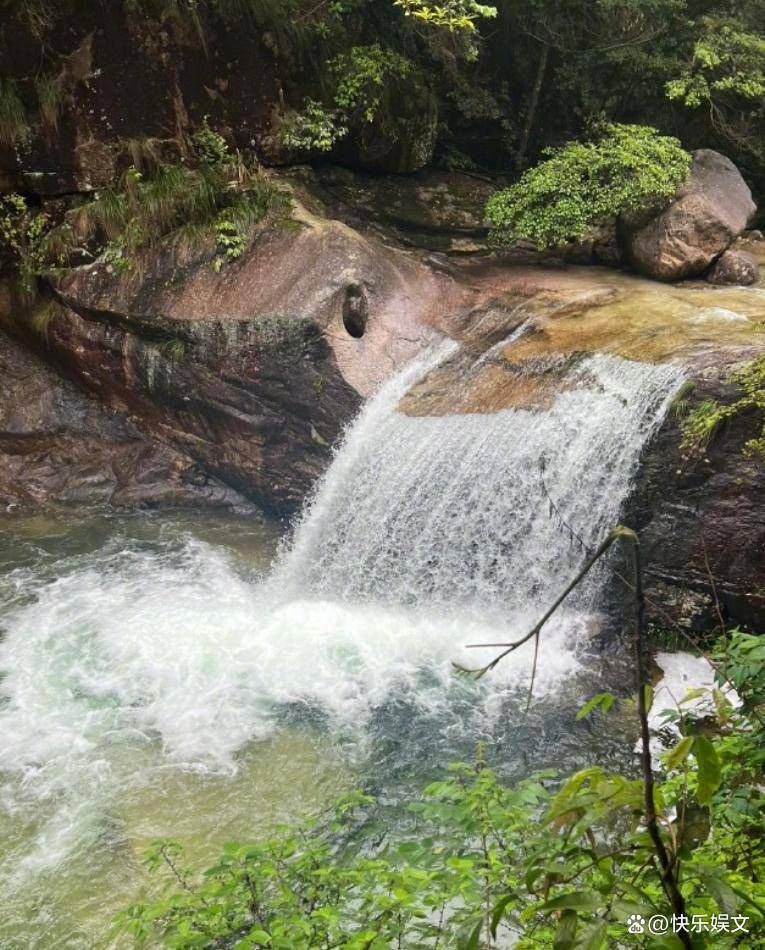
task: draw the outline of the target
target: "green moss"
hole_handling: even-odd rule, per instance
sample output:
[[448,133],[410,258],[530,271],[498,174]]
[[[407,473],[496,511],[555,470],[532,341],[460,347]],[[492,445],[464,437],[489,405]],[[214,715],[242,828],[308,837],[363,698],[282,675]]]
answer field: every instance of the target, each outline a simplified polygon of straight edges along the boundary
[[161,346],[160,350],[163,356],[170,361],[173,362],[183,359],[186,354],[187,349],[187,345],[184,340],[177,338],[167,339]]

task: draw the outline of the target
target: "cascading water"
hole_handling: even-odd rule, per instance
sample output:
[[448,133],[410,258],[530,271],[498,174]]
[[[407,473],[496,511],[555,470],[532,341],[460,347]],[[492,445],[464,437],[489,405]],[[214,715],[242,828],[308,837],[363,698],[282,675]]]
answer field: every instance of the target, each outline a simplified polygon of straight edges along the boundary
[[[682,376],[676,366],[643,364],[597,354],[574,364],[549,410],[507,410],[494,413],[415,418],[394,411],[400,398],[419,373],[416,365],[389,384],[361,414],[298,529],[291,551],[277,576],[281,586],[345,601],[370,600],[399,604],[466,606],[478,615],[494,608],[534,612],[574,573],[587,547],[593,547],[616,522],[645,442],[657,426]],[[561,523],[575,529],[582,544],[573,547]]]
[[[0,710],[0,831],[10,842],[0,866],[0,900],[15,910],[10,933],[21,934],[39,874],[59,873],[74,855],[98,851],[103,867],[123,881],[113,864],[134,839],[178,833],[177,828],[135,819],[140,803],[169,796],[171,824],[199,825],[199,797],[213,795],[218,825],[227,808],[258,812],[258,803],[247,798],[261,746],[310,723],[316,743],[352,741],[357,763],[382,709],[405,708],[407,730],[432,717],[447,757],[457,731],[486,730],[514,686],[527,685],[532,651],[520,651],[477,688],[453,677],[452,662],[475,665],[488,657],[464,644],[505,640],[529,627],[617,519],[643,448],[681,382],[680,369],[593,354],[572,364],[549,409],[507,409],[490,415],[411,417],[398,412],[399,401],[414,382],[452,352],[449,343],[408,367],[379,391],[354,423],[270,575],[254,577],[217,547],[188,536],[153,545],[118,536],[90,552],[67,552],[43,569],[36,562],[5,574],[4,589],[13,595],[3,617],[4,638],[0,644],[3,704]],[[549,692],[577,671],[581,662],[577,647],[597,606],[601,574],[544,629],[537,692]],[[39,909],[19,947],[46,946]],[[240,817],[230,817],[229,827],[242,829]],[[14,945],[0,927],[0,944]],[[577,531],[574,545],[563,524]]]

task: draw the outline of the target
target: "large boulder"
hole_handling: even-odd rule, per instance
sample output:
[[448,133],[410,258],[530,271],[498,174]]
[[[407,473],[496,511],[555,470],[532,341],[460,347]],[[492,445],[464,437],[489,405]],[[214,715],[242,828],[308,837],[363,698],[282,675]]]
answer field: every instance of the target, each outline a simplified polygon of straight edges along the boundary
[[720,256],[706,276],[707,281],[716,285],[750,285],[757,282],[759,275],[759,265],[757,259],[751,254],[741,250],[729,249]]
[[690,174],[669,206],[659,214],[649,218],[622,222],[622,236],[628,261],[640,273],[663,281],[674,281],[702,275],[742,232],[757,209],[750,191],[735,165],[724,156],[712,150],[704,149],[694,152]]

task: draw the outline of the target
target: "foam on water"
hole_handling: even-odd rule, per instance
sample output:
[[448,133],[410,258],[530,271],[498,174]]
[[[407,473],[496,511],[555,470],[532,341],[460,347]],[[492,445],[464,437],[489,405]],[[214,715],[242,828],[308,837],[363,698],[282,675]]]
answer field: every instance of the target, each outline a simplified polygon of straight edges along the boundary
[[[34,853],[13,854],[2,873],[8,887],[27,871],[55,865],[99,831],[97,817],[126,785],[152,781],[166,767],[218,774],[235,773],[242,749],[280,729],[295,710],[321,716],[327,728],[362,736],[375,710],[398,695],[426,715],[449,715],[451,701],[468,690],[483,715],[497,714],[508,689],[527,684],[533,654],[530,643],[475,688],[453,677],[452,662],[474,665],[486,658],[464,644],[502,640],[527,629],[581,565],[586,553],[561,530],[561,521],[579,531],[584,547],[595,544],[616,521],[643,447],[682,380],[678,368],[626,362],[615,357],[591,356],[578,363],[549,410],[509,410],[486,416],[411,418],[396,412],[398,401],[413,383],[452,351],[450,344],[412,365],[383,387],[361,412],[269,578],[253,584],[220,549],[194,539],[166,553],[127,546],[96,559],[71,559],[53,582],[20,569],[14,583],[25,595],[4,617],[0,656],[4,704],[0,712],[0,769],[6,776],[1,803],[6,815],[29,815],[41,807]],[[597,605],[598,579],[545,629],[536,692],[551,692],[578,668],[577,646]],[[146,775],[136,773],[133,750],[153,750]]]

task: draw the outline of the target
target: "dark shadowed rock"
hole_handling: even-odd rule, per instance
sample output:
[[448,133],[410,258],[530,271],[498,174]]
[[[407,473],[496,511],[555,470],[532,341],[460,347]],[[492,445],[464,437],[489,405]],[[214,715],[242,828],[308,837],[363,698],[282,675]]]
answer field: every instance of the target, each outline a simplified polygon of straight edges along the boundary
[[438,102],[430,91],[416,83],[407,83],[390,96],[389,104],[379,109],[372,121],[363,124],[356,134],[352,135],[340,150],[340,155],[353,164],[372,171],[405,174],[418,171],[432,162],[438,131]]
[[627,259],[638,272],[660,280],[673,281],[700,275],[722,254],[744,229],[756,210],[750,191],[735,165],[724,156],[712,150],[703,149],[695,152],[689,176],[667,209],[647,220],[622,222],[622,233]]
[[718,285],[750,285],[756,283],[759,277],[759,265],[757,260],[753,255],[741,250],[730,249],[724,252],[716,262],[706,276],[708,282]]
[[[744,454],[745,442],[757,436],[763,420],[751,411],[733,417],[702,452],[682,453],[681,418],[672,411],[647,452],[624,520],[639,529],[645,565],[649,620],[665,630],[676,624],[689,632],[709,630],[724,624],[743,624],[756,631],[765,629],[765,468],[761,459]],[[731,370],[757,353],[744,350],[733,364],[729,353],[723,360],[712,348],[694,369],[695,388],[688,399],[689,409],[708,398],[731,404],[741,393],[728,379]]]
[[10,338],[0,332],[0,504],[29,506],[62,505],[106,505],[118,508],[244,505],[246,500],[204,472],[193,460],[170,448],[147,439],[130,420],[90,399]]
[[461,172],[427,169],[411,175],[373,176],[334,166],[324,166],[314,170],[300,169],[294,173],[302,175],[313,190],[320,194],[331,213],[351,223],[357,222],[378,225],[394,232],[397,241],[425,248],[456,253],[471,252],[485,247],[488,230],[484,220],[485,203],[496,190],[496,183],[483,177]]

